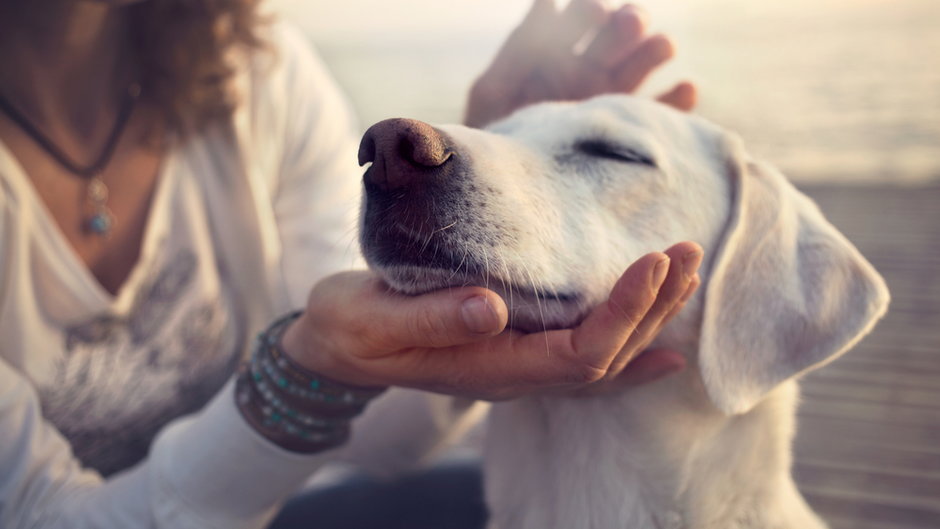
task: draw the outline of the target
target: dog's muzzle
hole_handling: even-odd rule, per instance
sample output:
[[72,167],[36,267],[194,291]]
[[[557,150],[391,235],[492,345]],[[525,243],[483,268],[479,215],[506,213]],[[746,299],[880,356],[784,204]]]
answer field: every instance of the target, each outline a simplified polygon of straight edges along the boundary
[[[459,238],[447,229],[456,225],[472,203],[473,190],[466,180],[466,164],[447,135],[420,121],[399,118],[382,121],[369,128],[362,138],[359,150],[359,165],[371,162],[363,177],[365,196],[363,223],[360,238],[364,255],[372,267],[406,265],[455,270],[460,267],[462,258],[466,253]],[[463,260],[464,268],[470,264]]]

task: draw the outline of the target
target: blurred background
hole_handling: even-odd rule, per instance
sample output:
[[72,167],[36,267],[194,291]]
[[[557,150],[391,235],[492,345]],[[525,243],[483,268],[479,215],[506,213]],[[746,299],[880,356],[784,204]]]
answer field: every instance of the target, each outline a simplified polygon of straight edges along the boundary
[[[818,202],[828,216],[886,276],[893,298],[890,313],[870,337],[845,357],[805,378],[794,473],[809,502],[836,529],[940,529],[940,3],[936,0],[791,0],[785,3],[742,0],[636,1],[651,13],[655,31],[667,32],[678,43],[678,58],[647,84],[642,93],[656,93],[680,79],[694,80],[700,87],[699,113],[741,134],[754,154],[772,161]],[[358,110],[363,127],[387,117],[410,117],[438,123],[461,121],[467,89],[529,6],[530,0],[272,0],[269,9],[299,25],[318,49]]]
[[[940,176],[940,6],[936,0],[791,0],[787,2],[758,2],[746,0],[654,0],[635,2],[650,11],[655,31],[667,32],[678,43],[678,57],[645,87],[648,94],[681,79],[692,79],[701,87],[700,113],[742,134],[752,150],[776,162],[793,180],[921,183]],[[389,117],[410,117],[432,122],[459,122],[470,81],[485,67],[503,39],[527,11],[531,0],[346,0],[340,1],[272,0],[271,9],[299,25],[318,48],[358,110],[364,126]]]

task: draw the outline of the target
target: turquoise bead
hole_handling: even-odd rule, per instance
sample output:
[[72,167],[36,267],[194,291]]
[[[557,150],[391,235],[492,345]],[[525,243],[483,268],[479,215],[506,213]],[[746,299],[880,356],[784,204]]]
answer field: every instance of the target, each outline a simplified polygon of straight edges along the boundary
[[90,230],[95,233],[100,235],[108,233],[112,225],[112,220],[106,213],[98,213],[89,219],[88,224]]

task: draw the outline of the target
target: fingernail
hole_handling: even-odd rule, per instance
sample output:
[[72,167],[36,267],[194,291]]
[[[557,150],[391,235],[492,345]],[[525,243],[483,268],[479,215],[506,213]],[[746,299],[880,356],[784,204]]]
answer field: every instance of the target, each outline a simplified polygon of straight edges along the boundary
[[499,324],[498,316],[485,297],[477,296],[468,299],[463,302],[461,310],[463,320],[468,329],[473,332],[483,334],[487,334],[496,330]]
[[670,260],[668,257],[665,257],[657,262],[652,273],[650,280],[651,287],[654,289],[658,289],[663,283],[668,272]]
[[688,280],[696,273],[702,261],[703,253],[701,250],[695,250],[686,254],[683,258],[683,275]]

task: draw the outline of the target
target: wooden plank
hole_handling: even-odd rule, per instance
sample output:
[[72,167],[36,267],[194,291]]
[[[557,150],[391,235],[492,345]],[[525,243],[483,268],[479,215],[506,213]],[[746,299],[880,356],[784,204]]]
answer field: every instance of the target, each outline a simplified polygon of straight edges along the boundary
[[829,464],[834,472],[838,472],[840,468],[875,469],[895,473],[925,473],[932,476],[940,471],[940,447],[927,447],[923,450],[913,450],[891,445],[878,445],[850,440],[834,443],[824,436],[806,434],[800,436],[795,446],[795,453],[798,464],[814,464],[818,466],[823,462]]
[[[940,525],[940,511],[929,507],[925,508],[914,505],[905,504],[904,498],[894,496],[882,497],[871,495],[864,496],[841,490],[835,490],[810,487],[803,487],[802,490],[809,504],[826,519],[828,514],[831,529],[854,529],[858,521],[874,522],[888,525],[896,529],[937,529]],[[831,519],[843,520],[846,525],[836,526]]]
[[940,411],[940,388],[933,390],[923,390],[907,388],[900,389],[891,387],[859,387],[857,383],[833,382],[822,384],[803,384],[802,393],[804,402],[811,402],[815,404],[821,401],[839,401],[876,403],[891,409],[909,407],[913,409],[923,409],[935,411]]
[[861,402],[857,400],[825,398],[818,400],[814,400],[812,406],[807,406],[801,413],[801,417],[834,418],[846,418],[866,422],[873,422],[886,426],[915,426],[925,424],[938,425],[934,428],[940,431],[940,408],[932,408],[909,406],[899,406],[893,403],[877,402]]
[[832,516],[827,521],[830,525],[830,529],[925,529],[930,526],[897,525],[894,521],[889,522],[881,521],[876,521],[859,519],[855,517],[847,518]]

